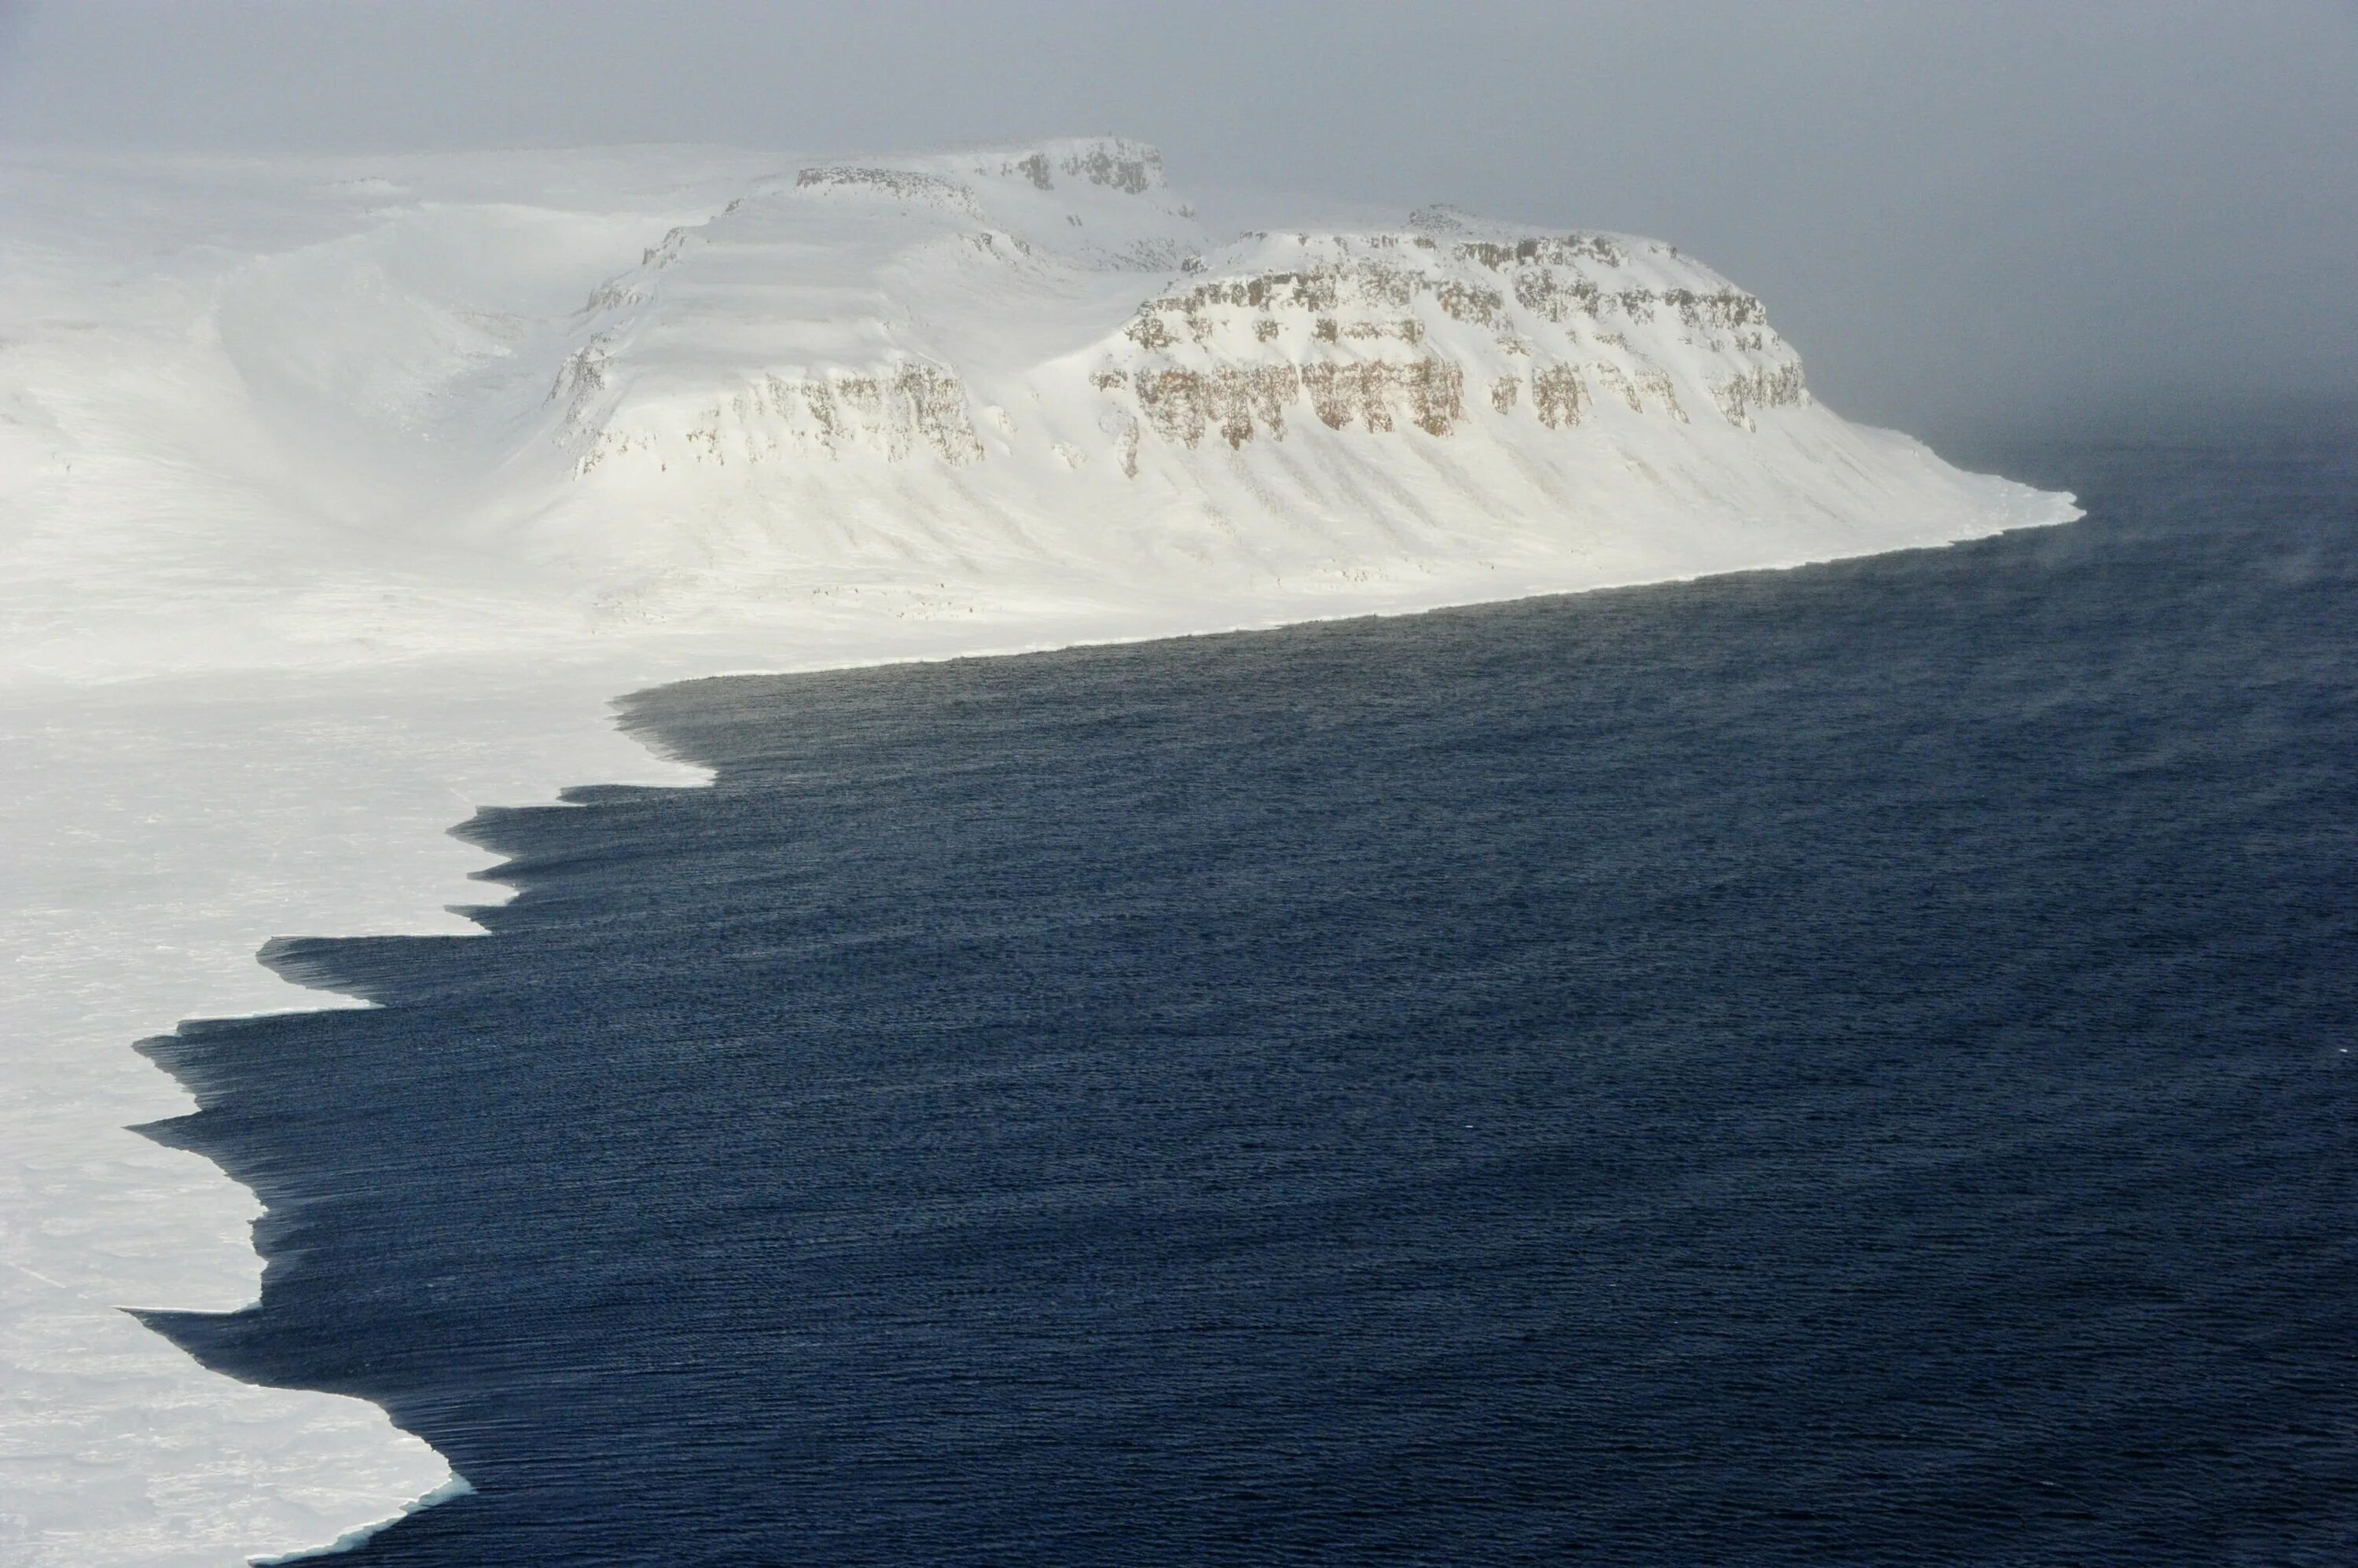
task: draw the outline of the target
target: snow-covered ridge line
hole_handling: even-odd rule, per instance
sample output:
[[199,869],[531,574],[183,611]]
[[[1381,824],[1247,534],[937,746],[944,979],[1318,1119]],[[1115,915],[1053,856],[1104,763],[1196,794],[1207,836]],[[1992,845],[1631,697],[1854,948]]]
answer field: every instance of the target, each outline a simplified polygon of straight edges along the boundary
[[185,1018],[325,1004],[253,962],[274,935],[457,931],[483,857],[444,833],[479,805],[535,802],[584,781],[692,783],[613,730],[609,698],[665,679],[1103,642],[1457,604],[1943,543],[2072,516],[2069,500],[1951,469],[1908,438],[1851,426],[1820,405],[1752,296],[1657,241],[1496,226],[1439,209],[1368,231],[1209,234],[1142,145],[1108,139],[827,161],[677,148],[276,162],[27,157],[0,169],[0,830],[12,849],[1,987],[0,1563],[222,1563],[330,1542],[449,1483],[448,1466],[368,1405],[214,1379],[116,1308],[233,1309],[254,1299],[253,1199],[207,1163],[122,1130],[189,1110],[189,1099],[126,1046]]

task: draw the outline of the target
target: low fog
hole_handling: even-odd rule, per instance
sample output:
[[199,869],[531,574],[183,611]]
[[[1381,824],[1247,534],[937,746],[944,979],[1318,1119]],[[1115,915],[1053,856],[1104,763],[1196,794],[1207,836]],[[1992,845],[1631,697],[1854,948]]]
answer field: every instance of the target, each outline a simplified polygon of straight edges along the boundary
[[1665,237],[1763,295],[1823,398],[1846,415],[1958,442],[2067,426],[2139,429],[2291,417],[2352,398],[2358,307],[2358,10],[2349,0],[2233,4],[534,4],[103,0],[0,4],[0,148],[84,143],[165,150],[342,152],[633,141],[719,142],[796,154],[1115,131],[1160,144],[1174,182],[1217,214],[1367,212],[1446,200],[1489,215]]

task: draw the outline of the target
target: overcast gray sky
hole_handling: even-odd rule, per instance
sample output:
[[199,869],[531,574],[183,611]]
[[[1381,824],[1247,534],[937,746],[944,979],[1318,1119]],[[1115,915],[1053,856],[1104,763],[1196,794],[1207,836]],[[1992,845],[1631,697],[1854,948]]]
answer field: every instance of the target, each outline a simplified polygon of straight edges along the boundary
[[501,4],[473,0],[0,0],[0,144],[80,142],[250,150],[712,140],[801,151],[1118,131],[1161,144],[1179,187],[1246,187],[1401,208],[1442,199],[1494,215],[1669,238],[1763,295],[1824,398],[1845,414],[1942,436],[2020,428],[2063,417],[2132,425],[2358,394],[2358,0],[1776,0],[1593,4],[1007,0],[750,5],[741,0]]

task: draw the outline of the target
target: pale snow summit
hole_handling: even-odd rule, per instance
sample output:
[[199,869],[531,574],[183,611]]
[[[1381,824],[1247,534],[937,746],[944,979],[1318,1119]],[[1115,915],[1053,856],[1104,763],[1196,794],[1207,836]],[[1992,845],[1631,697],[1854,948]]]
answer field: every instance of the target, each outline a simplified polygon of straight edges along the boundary
[[[249,254],[217,235],[245,211],[231,202],[177,215],[206,238],[170,254],[204,268],[201,285],[145,289],[162,314],[143,335],[37,332],[16,344],[13,438],[49,484],[23,506],[26,580],[117,585],[146,618],[49,627],[31,667],[134,671],[164,655],[265,664],[524,644],[632,626],[766,623],[837,589],[1032,601],[1046,587],[1113,607],[1176,594],[1259,620],[1336,611],[1644,580],[1948,540],[2064,514],[2053,498],[1952,470],[1909,438],[1852,427],[1818,404],[1759,300],[1668,244],[1632,236],[1507,226],[1431,207],[1390,228],[1210,233],[1141,143],[1087,139],[914,157],[872,155],[674,181],[651,200],[598,186],[595,154],[429,160],[299,181],[278,209],[256,201]],[[94,528],[92,494],[119,491]]]
[[860,571],[918,553],[1035,556],[1063,571],[1311,580],[1424,574],[1473,555],[1518,571],[1575,555],[1618,575],[1676,575],[1704,568],[1703,535],[1753,531],[1746,558],[1781,560],[1976,531],[2023,497],[1949,470],[1911,442],[1856,430],[1812,403],[1800,362],[1756,297],[1667,244],[1630,236],[1521,229],[1428,208],[1396,230],[1209,235],[1166,187],[1160,155],[1130,141],[1074,141],[985,152],[824,163],[762,182],[702,222],[676,228],[589,297],[549,384],[537,490],[525,505],[534,548],[682,571],[725,562],[757,573]]

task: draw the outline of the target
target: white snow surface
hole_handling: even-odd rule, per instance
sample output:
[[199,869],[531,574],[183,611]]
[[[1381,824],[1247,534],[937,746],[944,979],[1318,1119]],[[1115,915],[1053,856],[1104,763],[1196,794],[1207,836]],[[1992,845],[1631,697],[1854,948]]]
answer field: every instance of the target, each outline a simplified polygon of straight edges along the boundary
[[438,1455],[364,1402],[215,1378],[120,1308],[235,1309],[256,1295],[253,1197],[203,1161],[125,1130],[194,1104],[129,1046],[187,1018],[341,1004],[285,984],[253,960],[271,935],[474,930],[444,905],[486,902],[481,855],[445,833],[479,806],[538,801],[576,782],[696,783],[615,730],[610,699],[661,679],[1055,646],[1481,601],[1932,545],[2076,516],[2068,498],[1952,470],[1909,438],[1850,425],[1817,403],[1757,300],[1669,245],[1633,237],[1530,231],[1430,209],[1389,227],[1215,235],[1169,188],[1153,149],[1111,138],[966,152],[800,160],[688,147],[253,162],[16,153],[0,173],[0,806],[5,871],[0,933],[0,1563],[227,1563],[327,1545],[459,1484]]

